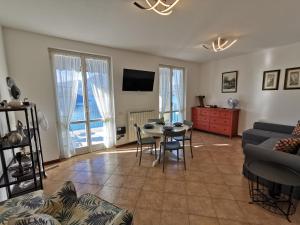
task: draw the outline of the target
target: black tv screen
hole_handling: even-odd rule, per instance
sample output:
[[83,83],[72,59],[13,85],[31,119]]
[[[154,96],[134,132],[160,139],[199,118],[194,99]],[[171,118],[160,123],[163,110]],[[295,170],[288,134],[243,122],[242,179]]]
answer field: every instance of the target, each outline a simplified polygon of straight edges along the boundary
[[153,91],[153,86],[155,74],[155,72],[149,71],[136,70],[128,69],[124,69],[123,74],[123,85],[122,90],[125,91]]

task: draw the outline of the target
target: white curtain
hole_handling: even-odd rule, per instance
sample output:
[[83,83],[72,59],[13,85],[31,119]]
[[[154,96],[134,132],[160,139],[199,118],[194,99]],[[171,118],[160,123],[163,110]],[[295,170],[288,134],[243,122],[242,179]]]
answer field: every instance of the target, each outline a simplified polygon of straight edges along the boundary
[[182,122],[184,117],[183,113],[184,111],[184,80],[183,69],[173,69],[172,84],[173,82],[173,94],[175,97],[176,101],[174,101],[173,106],[173,111],[179,111],[178,120],[178,121]]
[[104,59],[99,59],[87,58],[86,61],[87,78],[91,84],[93,93],[98,109],[104,120],[104,144],[106,148],[112,147],[115,143],[115,131],[114,114],[111,93],[111,82],[109,72],[109,61]]
[[164,67],[160,67],[159,70],[159,109],[161,116],[164,116],[164,113],[171,110],[170,107],[171,99],[171,88],[170,84],[171,72],[170,68]]
[[55,74],[56,90],[57,105],[58,115],[59,135],[61,154],[61,158],[68,158],[75,154],[75,148],[72,141],[70,130],[69,130],[72,114],[75,108],[76,101],[78,88],[78,82],[80,78],[81,74],[81,62],[80,57],[65,55],[57,54],[53,54],[53,66]]

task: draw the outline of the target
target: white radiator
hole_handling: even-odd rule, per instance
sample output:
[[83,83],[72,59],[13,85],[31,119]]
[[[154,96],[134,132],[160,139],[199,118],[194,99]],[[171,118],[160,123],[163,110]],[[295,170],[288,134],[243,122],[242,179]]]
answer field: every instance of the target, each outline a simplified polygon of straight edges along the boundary
[[129,142],[132,142],[137,140],[136,131],[134,125],[135,124],[139,125],[137,126],[142,126],[148,122],[148,119],[153,119],[158,118],[158,113],[154,110],[149,110],[149,111],[131,112],[129,112],[128,117],[128,134]]

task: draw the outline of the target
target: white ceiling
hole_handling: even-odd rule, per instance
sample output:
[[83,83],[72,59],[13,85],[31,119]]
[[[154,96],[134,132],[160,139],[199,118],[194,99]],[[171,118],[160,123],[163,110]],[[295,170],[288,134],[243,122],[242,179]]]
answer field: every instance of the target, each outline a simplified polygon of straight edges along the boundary
[[[186,60],[201,62],[213,59],[237,55],[275,46],[293,43],[300,41],[300,31],[299,27],[300,15],[299,11],[300,5],[300,0],[181,0],[175,8],[174,12],[169,16],[161,16],[152,12],[140,10],[133,5],[134,0],[0,0],[0,24],[6,26],[64,38],[147,53]],[[195,46],[206,41],[219,34],[240,36],[239,42],[230,49],[224,52],[216,54]],[[142,4],[145,0],[137,0]]]

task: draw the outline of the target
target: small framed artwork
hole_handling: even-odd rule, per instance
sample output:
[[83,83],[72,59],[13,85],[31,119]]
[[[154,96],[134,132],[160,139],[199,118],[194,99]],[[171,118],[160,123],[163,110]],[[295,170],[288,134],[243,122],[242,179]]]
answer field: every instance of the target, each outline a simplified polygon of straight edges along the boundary
[[278,90],[280,77],[280,70],[273,70],[269,71],[265,71],[263,75],[263,81],[262,90]]
[[232,72],[228,72],[222,73],[222,93],[233,93],[237,92],[237,85],[238,75],[238,71],[230,71]]
[[285,77],[284,88],[285,90],[300,89],[300,67],[296,67],[298,68],[290,68],[286,69]]

